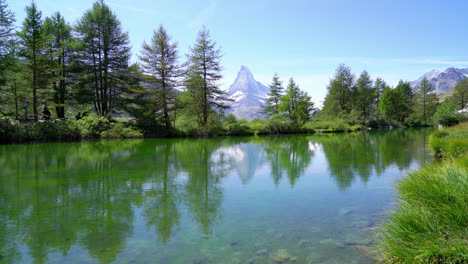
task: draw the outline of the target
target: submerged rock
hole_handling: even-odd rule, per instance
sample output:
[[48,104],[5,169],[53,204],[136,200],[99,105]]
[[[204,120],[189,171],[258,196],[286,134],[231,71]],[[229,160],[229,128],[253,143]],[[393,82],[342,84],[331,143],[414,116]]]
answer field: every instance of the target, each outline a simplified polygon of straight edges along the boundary
[[300,241],[299,241],[297,246],[298,248],[302,248],[310,246],[312,246],[312,242],[309,240],[302,240]]
[[353,210],[353,207],[346,207],[344,208],[343,208],[339,210],[339,214],[340,216],[344,216],[349,214],[353,212],[354,208]]
[[368,246],[358,245],[354,245],[353,248],[361,252],[361,253],[374,260],[378,260],[378,254],[376,249],[372,247]]
[[251,259],[247,260],[247,264],[255,264],[257,261],[257,257],[252,257],[254,258],[249,258]]
[[286,249],[278,249],[273,255],[272,253],[271,259],[272,259],[274,263],[285,263],[290,261],[294,258],[291,256],[290,255]]
[[354,234],[350,233],[351,234],[346,234],[344,240],[342,241],[346,244],[351,245],[367,245],[373,242],[373,237],[371,236],[363,236],[358,234]]
[[366,220],[358,220],[360,221],[356,221],[351,225],[354,227],[361,228],[359,229],[364,229],[368,227],[370,227],[374,224],[370,221]]
[[329,239],[320,240],[320,244],[322,245],[326,245],[333,246],[341,248],[345,247],[345,243],[341,241],[334,239],[329,238]]

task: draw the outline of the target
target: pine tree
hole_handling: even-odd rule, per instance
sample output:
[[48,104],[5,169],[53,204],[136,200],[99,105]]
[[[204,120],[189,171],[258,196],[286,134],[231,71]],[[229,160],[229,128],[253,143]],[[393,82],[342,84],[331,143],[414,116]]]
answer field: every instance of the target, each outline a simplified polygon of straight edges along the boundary
[[6,63],[9,43],[12,36],[13,35],[15,18],[13,12],[9,10],[7,5],[6,0],[0,0],[0,85],[4,81],[2,77],[3,77],[3,72],[7,67]]
[[209,114],[217,110],[223,110],[230,107],[226,103],[232,101],[226,97],[226,93],[220,89],[218,83],[222,76],[221,74],[222,68],[220,64],[220,60],[222,55],[220,49],[216,48],[216,43],[211,40],[209,31],[204,26],[199,33],[195,45],[190,48],[191,52],[188,56],[188,73],[185,81],[187,90],[194,98],[194,102],[198,105],[201,112],[200,124],[204,126],[207,124]]
[[456,85],[453,89],[452,101],[457,105],[459,109],[464,109],[468,104],[468,79],[463,79],[460,83]]
[[375,92],[374,92],[376,96],[376,101],[379,102],[383,92],[387,86],[386,82],[381,77],[377,77],[375,81],[374,86]]
[[398,84],[395,89],[400,91],[403,97],[403,101],[401,104],[402,106],[401,113],[404,119],[405,118],[409,117],[412,112],[413,104],[414,93],[413,92],[410,84],[411,83],[400,80]]
[[43,32],[43,28],[42,13],[37,8],[36,4],[33,1],[31,5],[26,7],[26,17],[23,22],[22,31],[18,33],[21,39],[22,51],[22,55],[27,62],[27,67],[32,76],[31,84],[33,100],[33,109],[34,119],[38,121],[38,90],[44,79],[45,67],[47,64],[47,58],[45,54],[45,50],[46,44]]
[[71,34],[72,30],[71,26],[67,23],[61,14],[58,12],[51,17],[47,17],[44,22],[44,33],[46,34],[48,47],[51,77],[51,82],[53,87],[54,95],[53,94],[56,113],[58,118],[65,118],[65,101],[67,94],[66,88],[68,84],[67,83],[68,68],[71,61],[71,44],[72,38]]
[[435,112],[437,104],[437,96],[434,91],[435,91],[434,87],[426,77],[421,81],[421,82],[415,94],[415,100],[416,98],[415,106],[418,113],[422,113],[422,120],[426,125],[430,119]]
[[354,86],[355,80],[354,82],[355,76],[351,73],[351,69],[347,66],[341,63],[337,69],[334,77],[330,80],[330,84],[327,88],[328,92],[324,102],[324,112],[330,115],[349,114],[352,109],[352,91]]
[[78,96],[81,102],[85,103],[92,102],[95,110],[98,115],[111,117],[114,109],[123,108],[126,101],[131,93],[129,84],[132,80],[132,75],[129,70],[130,50],[128,33],[124,32],[120,22],[110,8],[102,0],[93,3],[93,7],[85,13],[79,21],[75,30],[78,36],[80,42],[79,57],[79,62],[82,68]]
[[9,41],[5,64],[7,67],[4,72],[3,78],[5,82],[3,86],[0,86],[0,103],[1,107],[0,112],[5,115],[9,115],[13,114],[18,120],[19,116],[20,104],[26,101],[28,89],[26,88],[28,84],[28,79],[24,77],[25,66],[20,57],[20,48],[19,44],[20,42],[18,37],[13,36]]
[[309,120],[311,112],[313,108],[313,104],[310,98],[306,92],[302,91],[292,78],[290,78],[288,85],[286,89],[286,94],[281,97],[281,102],[279,110],[285,114],[288,118],[292,126],[295,128],[301,127],[305,122]]
[[178,86],[178,80],[182,73],[180,67],[177,63],[178,59],[177,43],[171,43],[171,36],[169,36],[163,26],[161,24],[157,32],[155,31],[152,39],[149,44],[145,43],[143,45],[142,55],[139,57],[142,62],[142,70],[145,75],[146,81],[150,83],[155,89],[151,92],[154,96],[156,109],[152,112],[158,113],[161,108],[162,110],[162,118],[166,128],[171,128],[171,123],[170,114],[174,109],[176,98],[175,87]]
[[266,104],[263,110],[263,113],[268,117],[274,116],[275,115],[279,113],[279,105],[283,90],[282,83],[279,79],[279,77],[277,73],[275,73],[273,77],[272,83],[269,86],[270,90],[268,94],[268,98],[266,102]]
[[384,90],[380,98],[379,104],[378,108],[380,112],[388,122],[398,122],[402,121],[402,116],[403,110],[406,105],[404,101],[404,96],[400,89],[392,89],[387,86]]
[[373,86],[373,83],[370,76],[367,71],[364,70],[361,74],[356,83],[355,89],[354,104],[355,108],[359,111],[361,116],[364,120],[368,120],[373,112],[376,98],[376,91]]

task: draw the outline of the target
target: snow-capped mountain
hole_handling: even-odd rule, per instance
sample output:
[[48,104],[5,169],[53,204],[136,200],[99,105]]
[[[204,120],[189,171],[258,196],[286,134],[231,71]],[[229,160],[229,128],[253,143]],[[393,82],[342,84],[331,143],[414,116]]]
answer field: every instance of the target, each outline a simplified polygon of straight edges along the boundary
[[269,91],[269,88],[255,80],[249,69],[245,66],[242,66],[233,84],[229,87],[228,96],[235,101],[231,104],[231,108],[226,113],[233,113],[238,118],[245,118],[250,121],[256,118],[263,118],[264,116],[261,112],[266,103]]
[[453,68],[449,68],[444,71],[440,72],[437,70],[433,70],[425,74],[415,81],[411,82],[411,86],[416,90],[419,86],[424,77],[427,77],[434,86],[437,94],[440,94],[448,91],[455,87],[458,83],[462,81],[463,79],[468,78],[468,68],[462,69]]

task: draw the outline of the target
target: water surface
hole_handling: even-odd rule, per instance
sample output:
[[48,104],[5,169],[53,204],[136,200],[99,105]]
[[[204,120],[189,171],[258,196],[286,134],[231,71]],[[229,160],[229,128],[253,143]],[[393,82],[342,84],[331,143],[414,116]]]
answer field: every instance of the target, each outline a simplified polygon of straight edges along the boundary
[[374,229],[395,199],[393,185],[409,171],[417,169],[431,158],[426,146],[429,130],[393,130],[395,131],[331,135],[294,135],[288,136],[203,139],[163,139],[9,145],[0,145],[0,263],[252,263],[372,263],[365,253],[374,243]]

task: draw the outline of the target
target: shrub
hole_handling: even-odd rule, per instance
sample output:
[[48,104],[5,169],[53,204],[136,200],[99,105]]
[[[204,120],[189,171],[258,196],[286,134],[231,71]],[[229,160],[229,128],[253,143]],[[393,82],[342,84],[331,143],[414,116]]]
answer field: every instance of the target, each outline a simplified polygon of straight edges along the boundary
[[102,132],[101,134],[101,138],[113,139],[128,138],[142,138],[144,134],[140,131],[129,126],[127,126],[123,123],[119,122],[115,123],[114,123],[110,129]]
[[90,139],[95,139],[100,138],[101,133],[111,128],[111,125],[109,121],[106,117],[94,115],[90,115],[79,120],[73,122],[74,128],[75,128],[79,129],[81,134],[83,138]]
[[438,108],[433,117],[435,125],[436,124],[440,124],[443,126],[447,127],[455,125],[459,123],[460,119],[459,115],[456,112],[457,106],[451,102],[445,102]]
[[463,155],[468,153],[468,123],[462,123],[458,125],[441,131],[437,131],[432,134],[429,139],[429,145],[432,150],[437,158],[446,157],[450,157],[455,158]]

